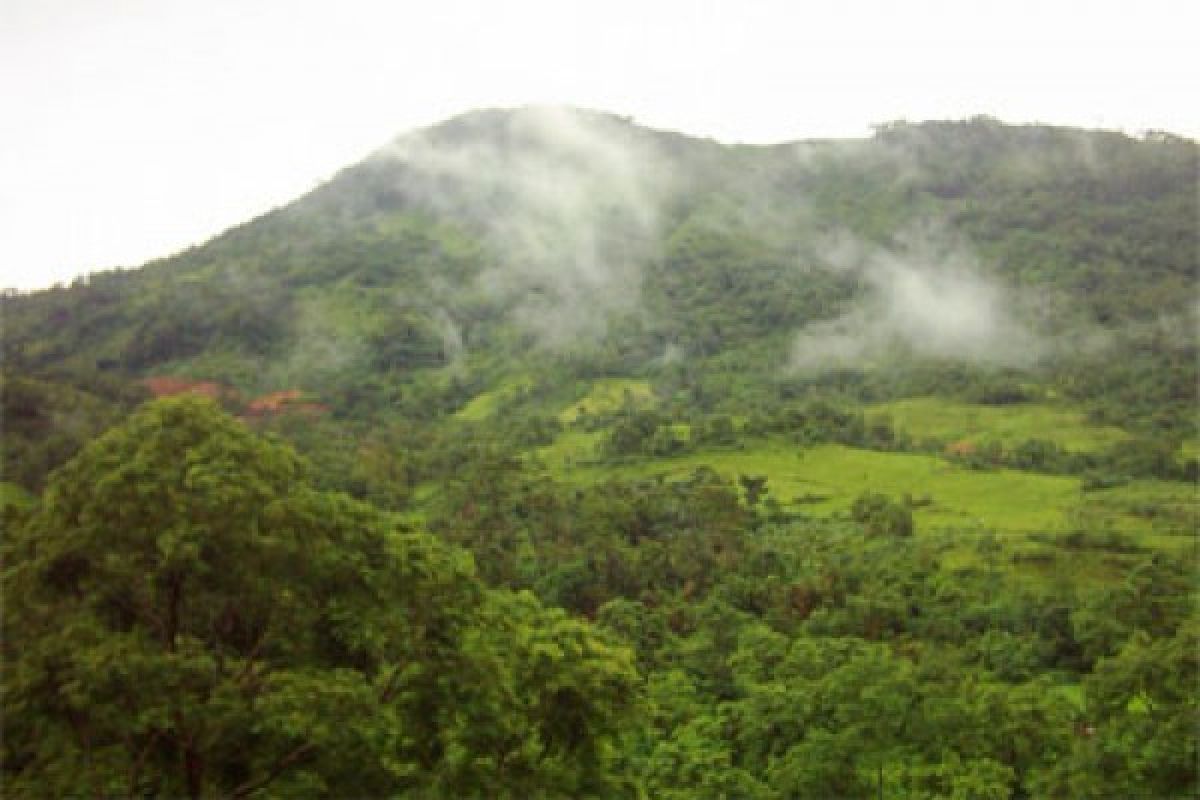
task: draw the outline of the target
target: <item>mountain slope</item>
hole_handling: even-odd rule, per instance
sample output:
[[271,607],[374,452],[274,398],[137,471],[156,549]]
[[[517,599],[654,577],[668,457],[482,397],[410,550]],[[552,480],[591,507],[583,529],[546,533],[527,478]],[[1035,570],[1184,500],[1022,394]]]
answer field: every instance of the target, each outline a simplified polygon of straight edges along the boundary
[[165,374],[226,383],[250,395],[301,388],[348,420],[438,417],[510,375],[532,370],[554,384],[554,374],[642,376],[702,407],[767,403],[822,385],[874,400],[939,389],[947,364],[981,379],[1013,373],[1099,406],[1093,386],[1125,383],[1114,353],[1134,353],[1155,386],[1152,403],[1123,403],[1129,425],[1154,424],[1186,434],[1193,371],[1197,146],[1164,134],[1137,140],[1115,134],[1001,124],[990,119],[883,126],[871,140],[735,147],[642,128],[614,115],[554,108],[476,112],[400,137],[303,198],[186,252],[132,271],[96,274],[67,288],[4,298],[6,374],[65,384],[118,401],[139,378]]
[[[617,116],[560,109],[475,112],[399,138],[303,198],[175,257],[50,291],[4,297],[3,482],[5,606],[22,612],[7,626],[3,772],[16,786],[113,787],[217,786],[315,796],[365,781],[392,796],[809,797],[1196,796],[1197,564],[1196,144],[1182,139],[1003,125],[990,119],[882,126],[870,140],[735,147],[640,128]],[[128,415],[148,395],[204,394],[240,421],[193,397],[162,401]]]

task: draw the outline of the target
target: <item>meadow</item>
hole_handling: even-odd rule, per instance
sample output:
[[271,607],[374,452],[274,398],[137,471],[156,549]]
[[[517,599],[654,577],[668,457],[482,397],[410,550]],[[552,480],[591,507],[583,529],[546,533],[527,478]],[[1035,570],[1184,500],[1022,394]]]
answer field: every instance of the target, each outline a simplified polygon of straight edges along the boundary
[[864,409],[872,416],[886,415],[898,430],[903,430],[915,439],[935,439],[945,442],[968,441],[976,444],[993,440],[1003,444],[1016,444],[1032,438],[1052,442],[1067,450],[1086,452],[1101,450],[1129,438],[1129,434],[1118,427],[1090,425],[1082,411],[1048,403],[1023,403],[1007,405],[985,405],[966,403],[935,397],[917,397],[872,405]]
[[[598,382],[585,397],[558,413],[566,428],[551,444],[534,450],[532,459],[560,481],[581,484],[643,479],[682,480],[700,468],[711,468],[732,482],[744,477],[766,477],[766,504],[790,514],[819,518],[847,518],[853,502],[865,492],[880,492],[910,506],[918,536],[954,539],[943,560],[950,569],[968,569],[994,560],[998,553],[1024,575],[1046,579],[1072,574],[1078,579],[1107,582],[1121,578],[1131,554],[1159,551],[1184,552],[1194,550],[1198,505],[1193,485],[1145,478],[1102,489],[1087,489],[1079,476],[1052,475],[1004,468],[976,469],[947,459],[940,453],[885,452],[832,444],[800,446],[786,436],[742,437],[735,446],[705,448],[670,457],[601,458],[608,429],[586,430],[575,423],[583,410],[599,413],[654,402],[647,387],[634,381]],[[1118,427],[1090,425],[1080,411],[1057,405],[1036,403],[1007,406],[984,406],[936,398],[915,398],[867,407],[868,416],[887,415],[896,429],[917,440],[1017,443],[1039,438],[1076,451],[1098,451],[1129,437]],[[988,554],[993,543],[1001,550]]]

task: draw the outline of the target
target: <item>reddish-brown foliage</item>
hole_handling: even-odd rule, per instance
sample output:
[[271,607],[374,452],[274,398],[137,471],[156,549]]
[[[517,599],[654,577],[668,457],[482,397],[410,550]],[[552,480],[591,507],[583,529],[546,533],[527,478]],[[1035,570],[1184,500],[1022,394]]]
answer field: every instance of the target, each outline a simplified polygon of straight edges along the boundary
[[145,378],[143,384],[155,398],[171,396],[186,393],[197,394],[219,400],[234,396],[236,392],[231,388],[212,381],[200,381],[183,378],[164,376]]
[[246,405],[244,413],[248,417],[258,417],[273,416],[285,413],[295,413],[313,416],[318,416],[329,412],[329,408],[323,404],[304,401],[305,393],[298,389],[289,389],[271,393],[255,398]]
[[944,452],[948,456],[964,457],[974,455],[977,451],[977,447],[974,443],[967,440],[961,440],[947,445]]

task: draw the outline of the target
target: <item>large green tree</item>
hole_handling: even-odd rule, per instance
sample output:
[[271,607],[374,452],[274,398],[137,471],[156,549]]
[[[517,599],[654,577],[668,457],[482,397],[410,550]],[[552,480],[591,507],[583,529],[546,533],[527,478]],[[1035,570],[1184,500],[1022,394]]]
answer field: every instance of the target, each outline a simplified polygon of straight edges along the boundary
[[635,700],[633,660],[627,650],[603,640],[589,627],[542,608],[533,598],[489,592],[478,582],[469,556],[424,534],[401,533],[383,513],[343,496],[311,489],[305,465],[288,447],[261,438],[205,400],[186,398],[154,402],[90,445],[52,478],[39,510],[5,540],[4,780],[11,796],[438,796],[574,796],[614,792],[608,741]]

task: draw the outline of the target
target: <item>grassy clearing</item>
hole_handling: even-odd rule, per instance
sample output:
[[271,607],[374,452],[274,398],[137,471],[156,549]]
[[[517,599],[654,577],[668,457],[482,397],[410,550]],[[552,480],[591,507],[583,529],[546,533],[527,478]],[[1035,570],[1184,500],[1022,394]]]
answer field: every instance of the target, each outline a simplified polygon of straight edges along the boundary
[[556,477],[567,479],[571,477],[570,473],[577,467],[595,457],[597,447],[605,435],[603,431],[588,432],[575,430],[562,433],[551,445],[537,449],[536,455]]
[[895,427],[917,439],[934,438],[948,442],[965,440],[974,442],[991,441],[1013,444],[1030,439],[1049,440],[1071,451],[1099,451],[1130,437],[1120,428],[1089,425],[1081,412],[1037,402],[1002,406],[984,406],[930,397],[912,398],[871,406],[866,409],[869,414],[889,414]]
[[[595,464],[595,447],[605,433],[571,431],[536,454],[558,480],[588,483],[615,478],[633,479],[657,476],[682,477],[705,465],[734,480],[739,475],[768,475],[768,494],[787,509],[815,516],[844,515],[861,491],[881,491],[898,499],[908,495],[920,504],[913,510],[918,536],[952,536],[956,543],[940,556],[944,567],[953,570],[1002,566],[1020,579],[1051,583],[1065,577],[1097,585],[1120,579],[1140,557],[1139,553],[1115,551],[1105,545],[1108,541],[1151,550],[1182,552],[1197,548],[1194,537],[1180,535],[1179,516],[1170,517],[1176,527],[1167,527],[1165,511],[1158,517],[1147,516],[1146,508],[1173,508],[1176,514],[1197,513],[1190,485],[1147,480],[1104,491],[1081,492],[1079,478],[1002,470],[978,471],[955,465],[933,455],[877,452],[830,444],[804,449],[782,439],[747,440],[741,448],[700,452],[672,458],[639,460],[623,464]],[[1083,530],[1089,537],[1079,546],[1070,546],[1071,534]],[[998,549],[989,552],[983,545],[991,538]]]
[[637,408],[651,408],[657,403],[649,382],[629,379],[605,379],[594,383],[591,390],[586,396],[562,410],[559,414],[559,420],[565,425],[573,424],[582,414],[604,413],[620,409],[630,402]]
[[1197,500],[1193,488],[1186,484],[1144,480],[1104,491],[1082,493],[1078,477],[1045,475],[1004,469],[979,471],[952,464],[934,455],[867,451],[838,445],[825,445],[804,449],[781,439],[752,440],[739,449],[711,450],[673,458],[641,460],[625,464],[592,464],[596,446],[604,433],[572,431],[560,436],[553,444],[537,451],[538,458],[560,479],[584,481],[646,477],[659,474],[683,476],[704,465],[732,479],[739,475],[767,475],[769,494],[786,507],[822,517],[846,511],[858,495],[867,489],[926,502],[914,510],[919,529],[993,530],[1003,533],[1064,533],[1079,529],[1093,532],[1116,531],[1133,536],[1139,544],[1174,549],[1187,545],[1197,518]]
[[498,409],[522,392],[527,391],[532,387],[532,380],[526,377],[517,377],[505,381],[495,389],[484,392],[476,396],[458,411],[455,415],[458,419],[473,422],[482,422],[493,416]]
[[742,474],[767,475],[769,492],[780,504],[821,516],[847,510],[857,496],[868,489],[902,497],[906,494],[918,499],[928,494],[930,503],[915,510],[917,525],[932,528],[992,528],[1002,531],[1044,531],[1067,530],[1070,513],[1079,504],[1079,481],[1075,478],[1039,475],[1008,470],[980,472],[959,467],[932,455],[874,452],[831,444],[804,449],[780,440],[761,440],[739,450],[708,451],[674,458],[623,465],[579,468],[579,477],[598,478],[607,475],[630,477],[646,476],[660,473],[685,474],[701,466],[709,466],[730,478]]

